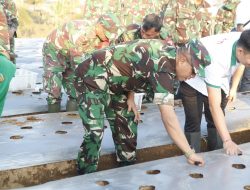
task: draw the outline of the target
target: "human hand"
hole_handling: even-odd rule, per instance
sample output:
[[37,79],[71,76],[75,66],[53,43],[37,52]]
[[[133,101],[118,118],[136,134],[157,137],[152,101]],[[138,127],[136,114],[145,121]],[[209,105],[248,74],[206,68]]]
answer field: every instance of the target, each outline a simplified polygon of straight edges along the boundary
[[223,147],[226,153],[226,154],[231,155],[237,155],[242,154],[242,150],[238,147],[238,145],[234,143],[231,139],[227,140],[223,142]]
[[203,158],[200,156],[194,153],[196,152],[192,149],[193,150],[189,150],[191,151],[185,153],[186,159],[187,157],[187,162],[190,164],[198,166],[204,166],[205,162]]
[[229,92],[229,93],[228,97],[227,95],[228,103],[232,102],[236,100],[237,94],[236,90],[231,89]]
[[193,154],[189,156],[191,157],[187,158],[188,163],[193,165],[200,166],[204,166],[205,164],[205,163],[204,159],[200,156],[194,153],[195,154]]

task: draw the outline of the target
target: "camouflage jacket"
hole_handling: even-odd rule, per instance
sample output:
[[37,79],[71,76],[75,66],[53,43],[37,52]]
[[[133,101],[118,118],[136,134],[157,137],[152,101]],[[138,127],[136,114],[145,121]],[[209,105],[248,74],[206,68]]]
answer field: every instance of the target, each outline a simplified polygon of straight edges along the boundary
[[7,22],[4,10],[1,4],[0,5],[0,53],[6,56],[7,57],[9,57],[9,49],[10,51],[9,42],[9,35]]
[[188,1],[184,0],[170,0],[162,6],[161,15],[164,15],[163,23],[164,27],[170,38],[172,38],[175,43],[187,43],[191,39],[195,38],[199,38],[210,35],[210,30],[211,24],[210,22],[211,18],[209,13],[207,9],[210,6],[205,1],[199,6],[195,5],[192,0]]
[[166,45],[165,41],[159,40],[137,40],[133,41],[99,50],[95,51],[91,55],[87,57],[83,63],[79,64],[76,70],[76,88],[79,93],[84,93],[87,89],[91,91],[97,91],[113,94],[125,94],[129,91],[140,92],[145,92],[150,85],[154,94],[154,99],[157,104],[170,103],[170,98],[172,103],[174,90],[175,72],[175,56],[176,52],[175,48]]
[[93,20],[98,18],[101,14],[105,14],[106,13],[111,12],[115,14],[119,17],[122,22],[123,26],[133,23],[141,23],[143,19],[147,14],[152,13],[158,13],[160,10],[161,0],[136,0],[138,1],[130,0],[115,0],[117,1],[109,0],[87,0],[85,1],[84,14],[84,18]]
[[100,41],[99,38],[97,38],[93,27],[89,26],[86,26],[86,22],[83,20],[75,20],[66,23],[62,26],[52,31],[47,38],[45,42],[46,43],[53,47],[50,49],[55,49],[55,51],[60,51],[61,54],[67,58],[68,58],[67,62],[79,62],[79,59],[81,59],[82,54],[95,50],[95,47],[99,45]]
[[236,13],[236,9],[238,5],[240,2],[240,0],[228,0],[218,11],[216,17],[216,19],[214,31],[215,34],[223,33],[227,33],[231,31],[233,29],[235,20]]
[[4,9],[7,19],[7,21],[9,29],[12,29],[17,30],[18,24],[19,26],[17,15],[17,11],[15,3],[13,0],[0,0],[0,2],[2,5]]

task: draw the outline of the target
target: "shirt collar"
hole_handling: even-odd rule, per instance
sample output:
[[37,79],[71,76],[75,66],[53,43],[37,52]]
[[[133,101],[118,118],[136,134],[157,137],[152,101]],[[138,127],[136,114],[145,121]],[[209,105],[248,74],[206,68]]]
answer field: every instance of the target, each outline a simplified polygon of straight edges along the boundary
[[235,42],[234,43],[232,47],[231,60],[231,66],[235,66],[237,61],[236,56],[236,49],[237,41]]

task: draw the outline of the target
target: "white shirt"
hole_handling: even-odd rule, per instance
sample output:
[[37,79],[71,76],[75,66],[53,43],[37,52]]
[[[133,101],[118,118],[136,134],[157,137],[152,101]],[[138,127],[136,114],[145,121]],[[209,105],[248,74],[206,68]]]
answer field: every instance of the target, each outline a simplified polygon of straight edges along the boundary
[[[236,9],[236,13],[235,24],[237,27],[237,24],[244,24],[248,21],[250,20],[250,0],[241,0],[241,1],[237,7]],[[246,29],[250,29],[250,23],[248,24],[243,28]]]
[[[207,86],[217,88],[221,88],[227,95],[229,91],[229,85],[231,77],[236,69],[238,64],[236,62],[236,57],[235,51],[232,55],[233,46],[240,36],[241,32],[233,32],[231,33],[227,33],[210,36],[202,38],[200,40],[207,50],[211,58],[211,64],[205,68],[205,77],[203,78],[197,75],[196,77],[189,80],[185,81],[186,82],[195,89],[204,95],[208,96],[207,90]],[[232,63],[232,57],[234,61]]]

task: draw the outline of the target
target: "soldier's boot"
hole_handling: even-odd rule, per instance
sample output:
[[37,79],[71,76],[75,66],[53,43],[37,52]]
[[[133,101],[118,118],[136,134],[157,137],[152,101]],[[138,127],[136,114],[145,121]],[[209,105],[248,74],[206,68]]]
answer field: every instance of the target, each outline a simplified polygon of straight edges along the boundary
[[61,108],[60,102],[56,102],[55,104],[48,104],[48,112],[51,113],[55,113],[60,112]]
[[208,128],[207,130],[208,134],[207,141],[207,147],[208,151],[210,151],[223,148],[223,143],[216,129],[217,128]]
[[77,111],[78,109],[78,105],[76,100],[74,99],[68,99],[67,102],[66,106],[66,110],[67,112],[70,111]]
[[195,151],[197,153],[201,151],[201,142],[200,144],[201,138],[201,133],[199,132],[185,132],[185,135],[187,139],[189,144]]
[[135,161],[121,161],[119,162],[118,163],[118,167],[122,167],[131,165],[135,164]]

